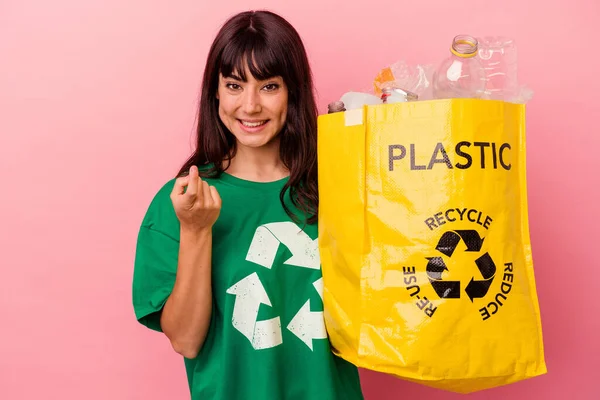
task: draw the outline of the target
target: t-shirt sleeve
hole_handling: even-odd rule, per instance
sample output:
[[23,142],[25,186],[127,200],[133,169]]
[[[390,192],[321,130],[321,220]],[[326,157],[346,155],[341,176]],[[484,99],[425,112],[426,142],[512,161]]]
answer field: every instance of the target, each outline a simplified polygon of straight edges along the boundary
[[170,182],[159,191],[150,205],[139,230],[135,254],[132,293],[134,312],[138,321],[149,328],[161,332],[160,317],[164,305],[172,291],[176,276],[179,250],[179,222],[175,214],[169,195],[174,183]]

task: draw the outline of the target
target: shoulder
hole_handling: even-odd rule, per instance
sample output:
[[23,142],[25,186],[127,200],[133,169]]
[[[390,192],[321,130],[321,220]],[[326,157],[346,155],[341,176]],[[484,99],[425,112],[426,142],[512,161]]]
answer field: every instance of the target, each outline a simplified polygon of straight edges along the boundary
[[161,230],[178,222],[172,203],[170,195],[175,184],[176,179],[172,178],[162,185],[153,196],[148,207],[142,222],[142,227]]

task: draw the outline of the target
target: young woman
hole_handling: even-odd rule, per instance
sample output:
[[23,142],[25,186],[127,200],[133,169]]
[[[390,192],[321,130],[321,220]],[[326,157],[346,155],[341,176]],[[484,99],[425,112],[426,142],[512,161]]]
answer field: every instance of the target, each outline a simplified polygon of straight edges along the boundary
[[149,328],[164,332],[176,352],[184,356],[192,399],[231,400],[269,400],[284,399],[353,400],[362,398],[357,368],[332,354],[323,322],[322,284],[316,225],[318,208],[316,136],[317,111],[314,97],[311,72],[303,44],[296,30],[280,16],[265,11],[241,13],[228,20],[218,34],[209,52],[203,79],[195,152],[183,165],[177,177],[166,184],[155,196],[142,223],[137,245],[133,285],[133,301],[137,319]]

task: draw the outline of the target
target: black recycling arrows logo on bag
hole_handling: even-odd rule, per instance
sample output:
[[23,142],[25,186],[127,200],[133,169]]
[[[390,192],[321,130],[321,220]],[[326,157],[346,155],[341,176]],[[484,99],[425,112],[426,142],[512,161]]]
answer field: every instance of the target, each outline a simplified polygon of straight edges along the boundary
[[[472,306],[476,307],[483,321],[493,318],[510,302],[510,294],[517,283],[519,275],[515,273],[520,265],[510,258],[510,251],[506,251],[511,244],[490,238],[486,241],[486,249],[483,248],[484,237],[480,236],[480,232],[485,232],[486,239],[491,231],[494,216],[483,210],[467,207],[451,207],[434,213],[422,220],[430,232],[440,232],[441,236],[435,246],[435,253],[421,258],[418,265],[402,265],[403,285],[407,291],[412,303],[428,317],[433,318],[441,313],[451,312],[470,312],[461,303],[468,297]],[[426,290],[421,290],[424,283],[428,286]],[[465,229],[465,225],[470,226],[477,229]],[[434,291],[439,299],[432,299]],[[494,262],[490,253],[496,258]],[[460,299],[455,301],[445,299]]]
[[[428,263],[426,269],[428,277],[432,287],[440,298],[460,298],[461,294],[461,281],[446,281],[442,279],[443,272],[448,270],[443,258],[439,256],[437,257],[428,257]],[[441,237],[435,249],[446,256],[451,258],[461,240],[464,242],[467,248],[465,252],[480,252],[484,239],[480,237],[477,231],[473,230],[457,230],[445,232]],[[494,279],[496,271],[496,266],[490,255],[486,252],[474,261],[477,266],[480,273],[479,277],[472,277],[468,285],[466,286],[465,291],[471,301],[476,298],[483,298],[487,293]]]

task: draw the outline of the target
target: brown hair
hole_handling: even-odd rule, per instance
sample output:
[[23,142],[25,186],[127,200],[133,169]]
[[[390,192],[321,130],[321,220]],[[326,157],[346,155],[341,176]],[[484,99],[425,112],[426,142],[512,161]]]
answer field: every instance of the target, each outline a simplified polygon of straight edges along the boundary
[[245,61],[252,60],[248,66],[251,73],[258,81],[280,75],[288,88],[288,102],[286,122],[280,133],[280,158],[290,173],[290,177],[280,193],[280,200],[285,211],[294,221],[298,220],[285,203],[285,194],[289,189],[291,202],[306,215],[306,222],[312,224],[317,221],[318,207],[317,158],[317,117],[318,113],[313,91],[313,78],[304,46],[299,35],[292,25],[280,16],[268,11],[248,11],[233,16],[220,29],[209,51],[203,78],[198,117],[196,149],[181,168],[178,175],[186,173],[192,165],[209,165],[206,169],[200,168],[202,177],[218,177],[224,170],[223,164],[236,154],[236,140],[219,118],[217,92],[220,73],[227,78],[234,73],[245,81]]

